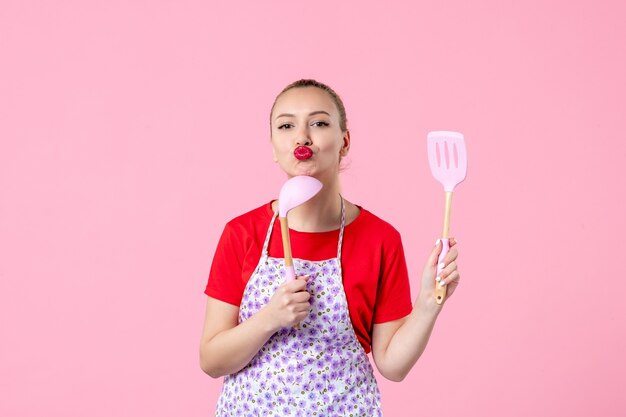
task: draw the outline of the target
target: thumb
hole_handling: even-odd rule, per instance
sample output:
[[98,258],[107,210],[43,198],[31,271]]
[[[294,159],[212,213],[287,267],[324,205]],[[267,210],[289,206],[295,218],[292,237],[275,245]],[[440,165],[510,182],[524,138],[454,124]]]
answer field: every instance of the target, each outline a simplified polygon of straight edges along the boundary
[[439,254],[441,253],[443,245],[441,239],[437,239],[435,246],[428,259],[427,264],[428,265],[433,266],[437,266]]

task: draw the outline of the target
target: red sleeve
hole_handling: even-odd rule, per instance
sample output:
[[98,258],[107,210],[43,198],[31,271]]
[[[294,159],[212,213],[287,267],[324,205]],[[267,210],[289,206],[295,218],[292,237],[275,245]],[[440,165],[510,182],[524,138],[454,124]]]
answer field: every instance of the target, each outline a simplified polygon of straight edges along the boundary
[[242,268],[245,249],[242,243],[242,237],[240,233],[236,233],[231,225],[227,224],[224,229],[217,246],[211,267],[207,286],[204,293],[209,296],[234,305],[239,306],[245,289],[245,284],[242,278]]
[[412,306],[408,273],[407,267],[402,244],[399,233],[396,231],[394,238],[384,249],[383,260],[381,267],[381,276],[379,282],[374,311],[373,323],[377,324],[398,319],[408,315],[412,310]]

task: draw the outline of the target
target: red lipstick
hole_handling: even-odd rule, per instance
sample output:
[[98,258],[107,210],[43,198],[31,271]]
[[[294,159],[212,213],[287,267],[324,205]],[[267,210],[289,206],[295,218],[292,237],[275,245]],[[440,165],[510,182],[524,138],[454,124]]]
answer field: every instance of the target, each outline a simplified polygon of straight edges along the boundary
[[311,149],[305,146],[298,146],[294,151],[294,156],[299,160],[306,160],[312,157],[313,153]]

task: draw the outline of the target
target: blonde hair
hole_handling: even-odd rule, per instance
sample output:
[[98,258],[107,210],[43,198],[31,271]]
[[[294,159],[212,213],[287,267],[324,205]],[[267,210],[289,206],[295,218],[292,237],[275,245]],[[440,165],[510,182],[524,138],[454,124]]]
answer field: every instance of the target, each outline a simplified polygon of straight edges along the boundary
[[313,87],[318,88],[326,92],[331,98],[337,107],[339,114],[340,127],[343,133],[347,131],[347,119],[344,105],[338,94],[331,88],[325,84],[312,79],[300,79],[300,80],[293,82],[287,86],[276,96],[270,112],[270,130],[271,128],[271,117],[276,103],[279,97],[286,92],[294,88],[300,88]]

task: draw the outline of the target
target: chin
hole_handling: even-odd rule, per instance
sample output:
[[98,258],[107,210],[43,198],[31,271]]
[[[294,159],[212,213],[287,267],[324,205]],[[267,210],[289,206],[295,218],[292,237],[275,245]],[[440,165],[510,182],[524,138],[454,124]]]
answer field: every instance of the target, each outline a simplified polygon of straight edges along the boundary
[[307,166],[301,165],[296,166],[294,170],[293,169],[294,175],[302,175],[311,176],[315,177],[317,173],[315,167],[311,166],[309,165],[311,164],[306,164],[310,166]]

